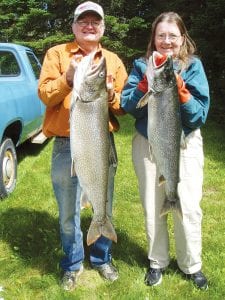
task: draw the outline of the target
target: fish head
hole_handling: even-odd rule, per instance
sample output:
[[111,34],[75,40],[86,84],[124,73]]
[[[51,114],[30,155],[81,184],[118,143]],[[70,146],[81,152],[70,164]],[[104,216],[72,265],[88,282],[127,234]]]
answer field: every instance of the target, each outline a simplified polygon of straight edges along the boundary
[[80,100],[84,102],[91,102],[96,100],[100,98],[107,93],[106,84],[106,61],[105,57],[102,56],[96,64],[94,61],[94,56],[93,58],[89,60],[89,64],[88,65],[83,76],[83,79],[80,85],[79,92],[78,92]]
[[147,70],[146,74],[150,88],[153,92],[159,92],[163,91],[168,88],[173,86],[176,85],[176,79],[173,68],[173,61],[172,56],[167,55],[163,55],[156,51],[154,51],[152,55],[150,57],[148,63]]

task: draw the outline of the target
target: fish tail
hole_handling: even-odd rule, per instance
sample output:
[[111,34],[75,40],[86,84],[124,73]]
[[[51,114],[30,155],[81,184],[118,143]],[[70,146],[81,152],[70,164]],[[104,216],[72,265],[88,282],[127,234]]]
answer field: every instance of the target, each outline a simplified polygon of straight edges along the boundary
[[105,222],[102,226],[102,235],[115,242],[117,242],[117,235],[113,226],[109,218],[108,219],[107,217]]
[[174,199],[174,201],[169,201],[168,198],[166,198],[160,213],[160,217],[164,216],[165,215],[170,211],[175,211],[178,215],[181,220],[183,219],[182,208],[181,210],[180,200],[178,199]]
[[97,222],[93,220],[92,221],[89,228],[87,235],[87,244],[88,246],[94,243],[101,235],[101,223],[99,222]]
[[117,236],[113,226],[111,222],[107,217],[104,222],[97,222],[93,220],[92,221],[88,231],[87,238],[87,244],[88,246],[94,243],[101,235],[106,237],[111,240],[115,242],[117,242]]

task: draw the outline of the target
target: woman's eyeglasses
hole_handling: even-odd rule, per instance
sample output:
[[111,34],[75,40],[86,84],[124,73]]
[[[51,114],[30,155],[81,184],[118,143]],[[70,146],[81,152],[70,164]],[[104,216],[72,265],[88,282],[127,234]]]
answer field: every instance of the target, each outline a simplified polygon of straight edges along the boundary
[[171,42],[175,42],[179,39],[178,38],[182,37],[180,35],[178,36],[174,34],[168,34],[170,35],[164,34],[158,34],[157,36],[156,34],[156,39],[160,40],[158,41],[162,41],[169,40]]

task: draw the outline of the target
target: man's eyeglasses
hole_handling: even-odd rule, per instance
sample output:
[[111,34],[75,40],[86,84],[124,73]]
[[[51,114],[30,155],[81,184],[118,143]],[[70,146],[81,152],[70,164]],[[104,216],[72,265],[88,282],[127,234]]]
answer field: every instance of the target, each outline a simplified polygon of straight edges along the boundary
[[166,39],[170,41],[171,42],[175,42],[182,36],[178,36],[174,34],[168,34],[170,35],[162,34],[158,34],[157,36],[156,34],[156,39],[158,39],[160,41],[165,41]]
[[98,21],[77,21],[76,23],[81,27],[86,27],[90,25],[95,28],[98,28],[102,23]]

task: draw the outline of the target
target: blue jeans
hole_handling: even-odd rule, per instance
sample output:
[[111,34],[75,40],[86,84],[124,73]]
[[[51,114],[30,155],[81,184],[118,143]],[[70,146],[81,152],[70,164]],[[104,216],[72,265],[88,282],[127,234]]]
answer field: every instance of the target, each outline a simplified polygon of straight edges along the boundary
[[[61,262],[61,266],[64,271],[70,271],[79,270],[84,259],[83,235],[80,224],[80,206],[81,188],[77,176],[71,177],[71,161],[70,142],[69,138],[60,138],[56,137],[55,139],[52,156],[52,167],[51,174],[53,187],[59,210],[59,215],[60,235],[63,249],[65,256]],[[112,241],[102,236],[90,247],[90,260],[93,267],[97,267],[111,261],[111,251]],[[116,170],[116,161],[114,164],[110,164],[109,169],[108,198],[107,196],[107,214],[111,219],[112,215],[112,206],[114,186],[114,177]],[[113,136],[111,133],[111,146],[113,146],[115,151]]]

